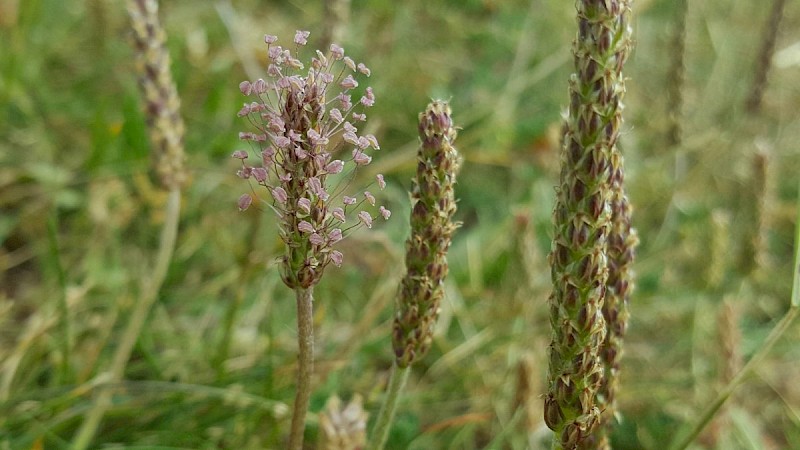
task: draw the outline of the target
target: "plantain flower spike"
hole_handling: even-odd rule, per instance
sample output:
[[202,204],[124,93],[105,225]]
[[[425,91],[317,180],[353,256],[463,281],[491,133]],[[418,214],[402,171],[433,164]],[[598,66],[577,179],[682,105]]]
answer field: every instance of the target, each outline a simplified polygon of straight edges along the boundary
[[621,177],[621,161],[616,148],[622,122],[622,98],[625,91],[622,69],[631,45],[629,24],[630,5],[628,0],[580,0],[576,2],[579,31],[573,45],[575,71],[569,84],[570,102],[565,119],[561,156],[561,170],[554,216],[554,240],[550,257],[553,291],[549,299],[551,324],[553,331],[549,354],[548,390],[545,397],[544,412],[545,423],[554,431],[554,449],[597,448],[599,439],[594,434],[600,424],[602,404],[598,402],[598,392],[603,383],[604,373],[601,349],[607,334],[603,310],[609,274],[608,247],[612,226],[614,181]]
[[393,346],[398,367],[405,368],[424,356],[430,348],[434,329],[443,295],[443,281],[449,271],[446,255],[451,242],[451,236],[459,224],[452,221],[456,208],[454,186],[460,163],[459,155],[453,144],[457,134],[451,118],[451,110],[447,102],[438,100],[429,104],[427,108],[419,117],[419,133],[422,142],[418,152],[417,170],[412,189],[411,235],[406,244],[406,264],[407,272],[401,283],[397,311],[393,326]]
[[153,165],[162,187],[168,190],[181,187],[187,180],[185,167],[184,140],[185,125],[180,115],[180,100],[170,70],[170,58],[166,46],[166,34],[158,18],[158,2],[154,0],[128,0],[127,4],[132,26],[139,85],[146,103],[146,119],[153,148]]

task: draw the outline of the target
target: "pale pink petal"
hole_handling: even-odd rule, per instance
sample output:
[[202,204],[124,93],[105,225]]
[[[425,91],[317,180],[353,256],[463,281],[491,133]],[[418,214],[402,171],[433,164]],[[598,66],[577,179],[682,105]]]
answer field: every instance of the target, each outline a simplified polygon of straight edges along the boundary
[[298,223],[298,229],[300,232],[309,233],[313,233],[315,232],[314,228],[310,222],[303,220]]
[[368,228],[372,228],[372,218],[370,214],[366,211],[362,211],[358,213],[358,217],[361,222]]
[[379,210],[384,220],[388,220],[391,215],[391,211],[387,209],[383,206],[380,206]]
[[331,260],[337,267],[341,267],[343,260],[343,254],[339,251],[335,250],[331,252],[330,256]]
[[365,191],[364,193],[365,197],[369,203],[373,206],[375,206],[376,199],[375,198],[369,191]]
[[298,199],[297,204],[298,208],[306,214],[310,214],[311,202],[309,199],[305,198],[302,198]]
[[343,208],[339,207],[335,207],[337,208],[333,208],[331,212],[332,216],[341,222],[345,222],[346,220],[345,214]]
[[275,187],[277,188],[273,188],[271,192],[275,200],[282,204],[286,202],[288,198],[286,191],[281,187]]
[[244,211],[247,210],[252,203],[253,199],[251,195],[249,194],[244,194],[238,199],[237,204],[240,211]]

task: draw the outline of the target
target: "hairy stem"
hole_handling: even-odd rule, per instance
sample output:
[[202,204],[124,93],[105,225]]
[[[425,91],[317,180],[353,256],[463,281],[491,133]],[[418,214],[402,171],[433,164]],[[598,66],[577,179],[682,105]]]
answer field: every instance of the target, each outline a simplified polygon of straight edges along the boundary
[[[114,353],[112,363],[107,375],[109,384],[119,382],[123,377],[130,356],[165,278],[173,252],[177,235],[181,200],[180,189],[176,187],[170,191],[166,207],[164,224],[161,234],[159,248],[152,275],[145,285],[141,296],[133,311],[122,338]],[[108,387],[100,390],[73,441],[72,450],[82,450],[88,448],[106,412],[111,406],[112,389]]]
[[289,443],[289,450],[302,450],[306,416],[309,406],[311,391],[311,377],[313,373],[314,359],[313,308],[313,287],[296,288],[298,336],[298,356],[297,389],[291,424]]
[[393,422],[396,411],[398,400],[410,374],[410,366],[400,367],[395,364],[392,369],[389,382],[387,389],[387,394],[376,421],[373,432],[367,447],[368,450],[382,450],[387,442],[390,429]]

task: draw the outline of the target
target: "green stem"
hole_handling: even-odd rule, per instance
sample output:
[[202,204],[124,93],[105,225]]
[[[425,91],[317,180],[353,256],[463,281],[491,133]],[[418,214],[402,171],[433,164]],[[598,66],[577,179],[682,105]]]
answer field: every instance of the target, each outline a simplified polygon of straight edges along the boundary
[[233,334],[233,330],[239,310],[244,301],[246,290],[244,287],[251,274],[256,266],[250,256],[252,250],[256,245],[257,232],[261,222],[262,214],[251,214],[250,229],[248,233],[249,238],[245,248],[241,255],[237,258],[240,269],[238,280],[236,284],[237,288],[233,300],[229,302],[224,318],[222,335],[213,364],[217,373],[217,380],[223,380],[225,373],[225,368],[224,364],[228,357]]
[[298,345],[298,360],[297,389],[291,424],[288,449],[293,450],[302,450],[303,444],[306,417],[309,406],[311,391],[311,378],[314,368],[313,297],[313,287],[296,289],[297,305]]
[[56,272],[59,285],[58,302],[59,311],[61,318],[61,329],[62,333],[61,344],[62,355],[61,372],[61,376],[64,383],[69,383],[71,371],[70,354],[73,345],[72,338],[69,315],[69,309],[66,292],[67,286],[64,268],[61,262],[58,241],[58,212],[54,210],[48,221],[47,226],[50,255],[53,266]]
[[409,376],[411,370],[409,366],[401,368],[395,364],[391,372],[389,384],[387,388],[387,395],[380,411],[370,440],[367,447],[368,450],[382,450],[387,442],[389,433],[395,414],[397,406],[397,402]]
[[[123,377],[128,361],[153,304],[166,276],[173,252],[177,235],[181,200],[179,188],[175,188],[170,191],[166,207],[165,221],[161,234],[159,247],[156,262],[149,282],[145,284],[141,297],[136,305],[119,344],[114,353],[111,366],[106,376],[109,383],[119,382]],[[89,446],[106,412],[111,407],[112,389],[104,387],[97,395],[85,419],[73,440],[72,450],[84,450]]]

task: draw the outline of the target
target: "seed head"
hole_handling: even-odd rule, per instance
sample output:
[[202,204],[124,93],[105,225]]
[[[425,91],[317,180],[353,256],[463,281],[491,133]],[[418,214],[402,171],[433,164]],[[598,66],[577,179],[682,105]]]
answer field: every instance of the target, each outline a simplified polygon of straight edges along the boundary
[[[454,189],[459,163],[459,155],[454,146],[456,131],[452,123],[450,106],[444,101],[433,101],[419,117],[419,134],[422,142],[417,156],[418,166],[412,189],[411,235],[406,243],[406,275],[401,284],[397,309],[393,327],[393,346],[398,367],[407,367],[425,355],[431,345],[435,323],[439,313],[439,305],[444,294],[443,282],[448,270],[446,255],[450,245],[452,235],[458,225],[452,221],[456,208]],[[387,210],[383,218],[389,218]]]

